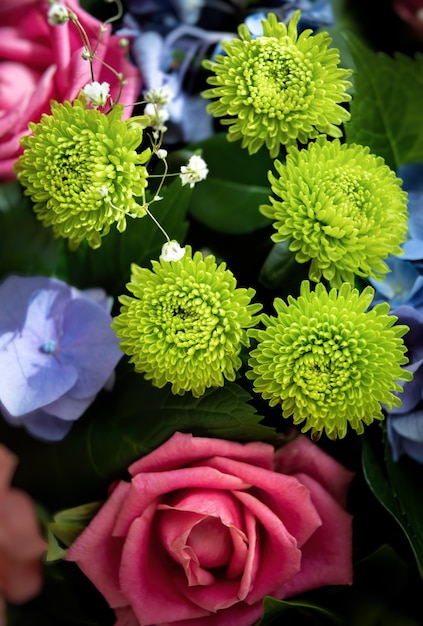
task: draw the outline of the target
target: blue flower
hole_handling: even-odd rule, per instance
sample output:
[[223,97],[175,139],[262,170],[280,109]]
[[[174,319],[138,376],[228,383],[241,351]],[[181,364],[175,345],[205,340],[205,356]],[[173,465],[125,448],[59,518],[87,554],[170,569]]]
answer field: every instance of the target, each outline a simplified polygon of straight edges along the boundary
[[391,311],[398,317],[398,323],[406,324],[410,329],[403,338],[408,350],[407,355],[410,363],[405,367],[413,372],[413,381],[403,383],[403,390],[401,394],[402,404],[399,408],[394,408],[388,412],[387,423],[388,438],[392,449],[392,454],[395,461],[404,453],[423,464],[423,408],[422,404],[423,396],[423,306],[419,309],[409,306],[401,306]]
[[404,164],[398,168],[397,174],[403,181],[402,188],[408,192],[408,210],[409,214],[408,223],[408,239],[402,246],[404,254],[401,258],[405,260],[414,261],[423,259],[423,163]]
[[372,306],[381,302],[385,301],[389,303],[391,307],[397,307],[403,305],[407,305],[415,307],[423,306],[423,276],[417,265],[403,259],[402,257],[391,256],[385,260],[391,271],[387,275],[385,279],[380,281],[370,278],[368,280],[375,289],[375,294]]
[[326,28],[334,24],[334,17],[331,4],[328,0],[286,0],[276,6],[268,7],[266,11],[260,10],[254,12],[246,18],[245,23],[253,36],[262,36],[263,32],[261,19],[265,19],[269,10],[277,16],[279,21],[288,24],[296,11],[300,9],[301,13],[297,28],[299,32],[309,28],[313,30],[321,28]]
[[36,438],[47,441],[60,441],[69,431],[73,422],[81,416],[110,378],[122,355],[117,337],[111,328],[110,301],[101,289],[80,291],[58,280],[42,277],[27,277],[9,276],[0,287],[0,372],[0,408],[6,421],[13,425],[25,427]]

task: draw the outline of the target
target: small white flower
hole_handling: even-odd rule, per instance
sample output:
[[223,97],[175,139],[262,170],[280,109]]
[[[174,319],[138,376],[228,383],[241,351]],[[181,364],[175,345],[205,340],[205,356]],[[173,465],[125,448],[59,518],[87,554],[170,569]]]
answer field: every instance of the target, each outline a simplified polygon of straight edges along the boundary
[[157,150],[156,154],[158,158],[163,160],[166,159],[168,153],[166,149],[163,149],[161,148]]
[[169,113],[167,109],[158,107],[152,103],[148,103],[144,109],[144,114],[150,118],[150,126],[157,131],[166,132],[167,128],[164,123],[169,119]]
[[82,89],[87,99],[91,102],[94,107],[104,106],[109,96],[110,90],[110,84],[106,82],[101,83],[94,81],[88,84]]
[[106,186],[102,186],[98,188],[98,192],[100,196],[104,198],[109,196],[109,191],[107,187]]
[[159,108],[165,107],[171,102],[174,97],[172,90],[166,85],[157,88],[153,88],[147,91],[144,95],[145,101],[149,103],[155,104]]
[[198,182],[205,179],[207,176],[209,171],[206,163],[199,155],[194,155],[190,157],[187,165],[181,166],[180,171],[180,176],[182,183],[182,185],[189,184],[191,188]]
[[62,25],[66,23],[69,19],[69,12],[66,6],[58,2],[53,2],[49,8],[47,14],[47,18],[48,22],[51,26]]
[[178,261],[184,257],[185,253],[185,247],[181,247],[178,242],[174,241],[167,241],[162,247],[160,258],[167,262],[172,261]]

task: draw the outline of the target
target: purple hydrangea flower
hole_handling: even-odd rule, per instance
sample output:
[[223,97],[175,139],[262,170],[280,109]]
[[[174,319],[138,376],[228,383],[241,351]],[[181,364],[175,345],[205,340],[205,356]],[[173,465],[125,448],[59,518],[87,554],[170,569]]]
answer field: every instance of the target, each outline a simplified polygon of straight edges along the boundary
[[400,306],[391,312],[398,317],[399,324],[407,324],[411,330],[404,336],[404,341],[407,347],[409,362],[406,368],[413,372],[413,380],[402,385],[404,390],[401,394],[402,406],[398,408],[393,408],[387,415],[387,432],[392,451],[393,458],[396,462],[402,454],[406,454],[423,464],[423,307],[417,308],[410,306]]
[[22,426],[34,436],[44,441],[59,441],[68,433],[74,421],[80,417],[112,376],[115,367],[122,356],[119,346],[119,341],[111,328],[110,301],[101,289],[80,291],[59,280],[43,277],[28,277],[10,276],[0,286],[0,408],[6,421],[13,425]]

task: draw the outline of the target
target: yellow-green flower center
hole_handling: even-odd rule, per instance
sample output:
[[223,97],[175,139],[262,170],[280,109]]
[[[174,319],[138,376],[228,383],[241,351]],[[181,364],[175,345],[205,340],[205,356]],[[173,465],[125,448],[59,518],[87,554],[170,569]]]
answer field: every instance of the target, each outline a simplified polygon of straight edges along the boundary
[[270,118],[285,119],[286,115],[305,106],[305,98],[313,93],[312,84],[312,67],[303,54],[287,36],[282,42],[275,38],[262,37],[246,44],[249,48],[247,57],[241,64],[239,77],[235,79],[238,84],[238,95],[246,95],[245,104],[252,106],[256,114],[264,114]]
[[[327,320],[314,323],[309,331],[305,333],[303,328],[298,327],[298,336],[293,340],[289,350],[290,354],[286,368],[292,370],[292,379],[296,386],[300,387],[303,395],[311,399],[327,413],[327,405],[336,406],[346,398],[346,392],[355,387],[359,393],[361,381],[360,369],[358,365],[365,352],[365,341],[355,329],[352,321],[339,321],[335,323]],[[294,334],[296,329],[291,326],[291,333]]]
[[185,358],[189,358],[198,350],[213,352],[221,342],[219,338],[225,330],[225,311],[221,310],[220,294],[213,292],[209,284],[199,284],[193,280],[186,279],[183,283],[163,286],[159,291],[157,298],[153,298],[147,306],[151,313],[151,322],[161,329],[161,334],[168,344],[184,351]]

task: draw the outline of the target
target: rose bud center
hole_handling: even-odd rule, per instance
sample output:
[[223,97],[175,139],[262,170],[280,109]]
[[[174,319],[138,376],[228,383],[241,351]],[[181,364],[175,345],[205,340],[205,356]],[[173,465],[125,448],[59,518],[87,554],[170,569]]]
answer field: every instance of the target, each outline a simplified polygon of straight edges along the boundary
[[209,516],[194,526],[191,531],[187,540],[187,545],[189,545],[195,553],[198,559],[200,566],[204,568],[216,568],[224,566],[227,564],[232,554],[232,542],[228,528],[222,524],[218,518]]

